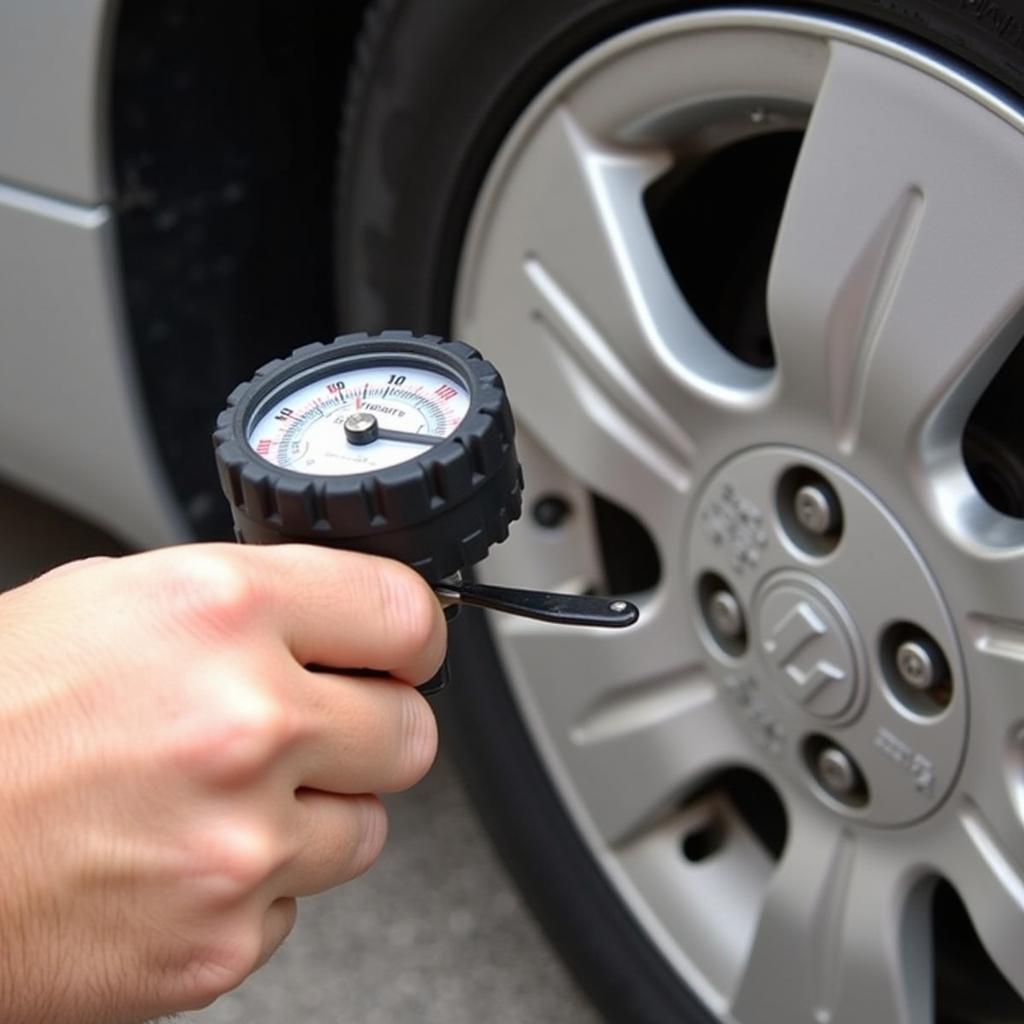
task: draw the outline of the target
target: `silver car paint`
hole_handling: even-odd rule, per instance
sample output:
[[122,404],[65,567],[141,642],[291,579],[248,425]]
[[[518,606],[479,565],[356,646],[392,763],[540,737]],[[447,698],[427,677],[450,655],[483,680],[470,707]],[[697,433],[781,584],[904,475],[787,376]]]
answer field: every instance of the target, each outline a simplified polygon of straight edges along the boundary
[[4,2],[0,9],[0,181],[88,205],[111,197],[112,190],[107,171],[105,149],[106,131],[107,59],[119,5],[111,0],[37,0],[32,3]]
[[43,0],[37,4],[0,4],[0,334],[0,474],[46,498],[68,506],[132,544],[149,547],[182,539],[187,535],[155,453],[145,417],[124,321],[106,152],[107,56],[118,4],[101,0]]

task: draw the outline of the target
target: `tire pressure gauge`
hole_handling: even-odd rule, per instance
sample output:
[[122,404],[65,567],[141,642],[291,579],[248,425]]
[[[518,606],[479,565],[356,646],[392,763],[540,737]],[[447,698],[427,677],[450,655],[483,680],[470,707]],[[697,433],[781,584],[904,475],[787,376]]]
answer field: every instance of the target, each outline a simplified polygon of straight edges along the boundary
[[460,342],[394,331],[375,335],[348,335],[328,344],[308,345],[259,369],[252,380],[235,388],[217,422],[214,445],[222,487],[231,507],[236,535],[243,543],[307,542],[390,557],[407,563],[428,580],[445,603],[468,603],[560,623],[620,627],[636,621],[637,610],[629,601],[491,587],[462,582],[460,572],[484,558],[491,545],[507,539],[510,524],[521,515],[522,476],[514,445],[515,424],[501,375],[477,351]]

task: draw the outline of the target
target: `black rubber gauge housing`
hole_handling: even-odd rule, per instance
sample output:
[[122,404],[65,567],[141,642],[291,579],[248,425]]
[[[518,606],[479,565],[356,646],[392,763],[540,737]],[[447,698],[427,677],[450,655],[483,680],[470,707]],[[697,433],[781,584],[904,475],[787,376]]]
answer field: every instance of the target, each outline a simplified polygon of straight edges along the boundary
[[[491,545],[506,540],[510,525],[521,513],[522,478],[514,443],[514,420],[501,376],[476,350],[461,342],[388,330],[378,335],[354,334],[300,348],[286,358],[269,362],[229,395],[227,408],[219,415],[213,439],[221,485],[231,507],[237,538],[244,543],[308,542],[376,554],[404,561],[433,584],[483,559]],[[447,378],[469,395],[467,412],[449,435],[398,464],[363,472],[329,475],[282,467],[258,452],[249,441],[253,425],[273,407],[312,382],[381,365],[416,367]]]

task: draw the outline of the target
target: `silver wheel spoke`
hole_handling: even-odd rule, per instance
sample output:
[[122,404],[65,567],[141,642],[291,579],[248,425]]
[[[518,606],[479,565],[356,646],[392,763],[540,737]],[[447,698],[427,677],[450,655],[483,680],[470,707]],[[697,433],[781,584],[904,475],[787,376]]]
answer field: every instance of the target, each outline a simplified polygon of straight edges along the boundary
[[[571,735],[575,748],[566,752],[566,763],[581,792],[586,794],[591,815],[603,838],[613,843],[625,840],[675,806],[713,771],[750,760],[747,746],[723,704],[722,697],[708,678],[700,674],[687,676],[655,693],[642,687],[621,695],[618,701],[582,723]],[[655,703],[669,710],[656,716],[645,712]]]
[[947,845],[944,867],[945,874],[957,890],[965,905],[983,945],[1004,976],[1024,999],[1024,869],[1019,846],[1012,852],[977,809],[969,803],[960,811],[960,831],[955,840]]
[[971,101],[909,67],[862,49],[834,42],[829,67],[804,140],[777,241],[769,281],[769,315],[781,373],[780,401],[827,417],[837,447],[848,454],[862,445],[890,455],[901,467],[935,412],[942,410],[945,435],[957,436],[971,405],[1020,334],[1024,281],[1019,271],[1024,254],[1024,209],[1019,202],[1024,150],[1019,133],[995,118],[981,118]]
[[980,715],[985,727],[991,728],[1001,722],[1004,726],[1024,718],[1024,620],[976,613],[969,617],[964,637],[972,646],[965,653],[968,675],[974,682],[973,691],[982,698],[974,714]]
[[679,607],[675,601],[642,602],[639,623],[623,631],[613,631],[554,626],[523,619],[496,616],[493,621],[518,668],[528,673],[538,698],[544,700],[546,720],[561,732],[570,730],[613,694],[636,685],[691,675],[703,664],[695,636],[691,638],[685,624],[678,621]]
[[655,819],[714,768],[748,760],[747,746],[719,692],[697,659],[682,659],[656,614],[615,638],[592,631],[550,628],[528,622],[503,624],[503,644],[531,682],[529,701],[547,730],[601,834],[610,842],[620,841]]
[[[968,677],[972,681],[971,740],[961,773],[961,790],[977,809],[978,818],[1009,847],[1020,850],[1024,841],[1024,732],[1021,727],[1024,717],[1024,629],[1011,629],[1008,622],[991,622],[975,635],[975,643],[990,645],[988,650],[967,650],[965,659]],[[962,827],[965,820],[962,816],[958,824]]]
[[[669,154],[657,148],[608,146],[586,134],[566,106],[552,110],[517,158],[515,174],[498,184],[501,223],[489,222],[480,260],[463,281],[457,321],[470,340],[478,339],[488,353],[498,354],[520,416],[542,437],[554,438],[574,429],[597,430],[614,445],[624,431],[640,460],[671,466],[676,477],[687,472],[700,441],[726,423],[728,404],[748,401],[747,389],[764,384],[764,375],[736,363],[717,346],[684,301],[659,249],[643,205],[643,189],[671,165]],[[590,433],[588,451],[600,450]]]
[[[625,278],[638,254],[616,248],[622,232],[610,209],[594,192],[609,173],[616,181],[619,205],[633,211],[636,234],[650,233],[642,214],[641,189],[664,165],[661,153],[647,151],[619,159],[610,169],[564,111],[548,119],[515,178],[503,208],[503,225],[489,237],[497,252],[487,252],[479,278],[463,289],[475,299],[461,314],[462,329],[470,341],[478,336],[499,361],[520,421],[527,426],[538,443],[589,488],[636,513],[664,544],[674,545],[681,532],[682,497],[690,488],[694,441],[671,412],[665,393],[656,394],[649,384],[659,374],[652,351],[644,340],[644,323],[652,315],[642,299],[631,297]],[[558,189],[551,187],[551,177],[564,181]]]
[[957,594],[961,606],[966,608],[965,638],[974,637],[979,650],[999,657],[1024,659],[1024,547],[998,549],[986,543],[993,534],[980,522],[982,518],[997,529],[1006,527],[1013,532],[1018,543],[1024,542],[1024,522],[1001,516],[984,503],[971,484],[962,493],[959,521],[966,531],[983,534],[980,542],[976,535],[968,537],[967,542],[953,549],[951,559],[945,551],[951,569],[965,586]]
[[689,468],[683,459],[642,430],[605,395],[574,359],[558,351],[545,367],[545,373],[526,388],[515,391],[517,417],[529,427],[535,440],[590,490],[621,505],[641,520],[656,538],[663,558],[669,559],[679,544],[691,480]]
[[733,1011],[739,1020],[815,1021],[824,1024],[861,1024],[865,1021],[884,1021],[888,1024],[926,1024],[931,1000],[917,973],[925,965],[913,963],[913,944],[925,942],[925,935],[916,935],[913,942],[904,939],[908,899],[900,867],[885,862],[846,831],[798,811],[791,825],[791,835],[776,873],[768,886],[752,948],[733,1002]]
[[859,843],[850,874],[843,917],[834,946],[839,967],[835,990],[835,1000],[829,1024],[861,1024],[865,1021],[885,1021],[889,1024],[932,1024],[932,1006],[929,946],[927,886],[914,886],[917,879],[907,874],[906,857],[890,858],[884,846]]
[[829,916],[835,914],[832,904],[838,900],[841,909],[850,858],[849,843],[838,828],[807,815],[794,820],[785,851],[766,890],[754,939],[732,1007],[737,1019],[808,1020],[819,997],[816,975],[820,969],[822,930],[830,924]]

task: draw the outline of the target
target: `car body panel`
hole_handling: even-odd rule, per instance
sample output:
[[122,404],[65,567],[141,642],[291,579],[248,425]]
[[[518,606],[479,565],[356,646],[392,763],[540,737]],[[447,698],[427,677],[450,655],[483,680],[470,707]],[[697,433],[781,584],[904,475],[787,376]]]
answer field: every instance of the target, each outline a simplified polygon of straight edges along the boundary
[[0,181],[78,202],[93,203],[109,198],[112,190],[106,168],[106,100],[109,39],[113,32],[118,4],[109,0],[46,0],[42,3],[0,3],[0,175]]
[[0,349],[0,435],[7,443],[0,445],[0,471],[14,482],[52,500],[68,505],[131,544],[152,546],[184,539],[185,529],[154,450],[141,401],[122,315],[112,214],[106,205],[78,206],[0,184],[0,307],[4,312]]
[[0,4],[0,207],[0,306],[4,311],[0,348],[0,472],[18,485],[73,509],[131,544],[151,546],[184,539],[186,531],[153,448],[124,323],[112,207],[113,191],[106,144],[109,52],[119,4],[114,0],[46,0],[45,4]]

